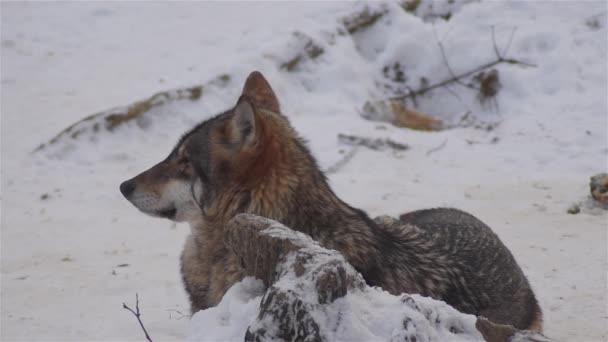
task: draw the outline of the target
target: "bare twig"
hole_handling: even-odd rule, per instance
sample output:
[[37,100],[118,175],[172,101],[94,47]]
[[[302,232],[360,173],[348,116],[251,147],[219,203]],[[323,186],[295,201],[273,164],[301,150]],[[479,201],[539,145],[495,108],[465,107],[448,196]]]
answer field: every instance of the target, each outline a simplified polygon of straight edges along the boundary
[[510,48],[515,32],[517,28],[518,27],[513,27],[513,28],[510,35],[508,42],[505,48],[502,53],[502,56],[506,56]]
[[466,106],[465,102],[463,101],[461,97],[456,91],[451,89],[447,84],[445,87],[445,88],[448,92],[454,96],[460,103]]
[[325,173],[326,175],[335,173],[340,169],[346,165],[354,156],[355,154],[358,150],[358,146],[354,146],[350,151],[345,154],[342,158],[326,169]]
[[426,154],[428,156],[433,153],[438,151],[442,149],[446,146],[448,139],[445,139],[440,145],[427,151]]
[[[448,59],[443,44],[439,38],[438,37],[435,26],[434,24],[433,27],[432,25],[434,37],[437,43],[441,53],[443,61],[448,71],[455,83],[456,83],[462,86],[476,90],[480,90],[475,87],[475,86],[461,82],[459,78],[457,78],[455,74],[448,61]],[[454,95],[456,94],[452,92],[453,96]]]
[[169,312],[169,318],[172,319],[171,311],[172,312],[174,312],[178,314],[180,316],[175,319],[179,320],[185,317],[191,317],[190,315],[182,313],[181,311],[173,309],[166,309],[167,312]]
[[394,100],[401,100],[421,95],[431,90],[442,87],[446,85],[454,82],[454,79],[460,79],[474,74],[502,63],[520,65],[528,67],[536,67],[536,65],[528,63],[513,59],[503,59],[490,62],[464,73],[457,75],[453,78],[448,79],[432,85],[422,88],[410,93],[404,95],[388,98]]
[[455,126],[458,127],[467,127],[465,124],[466,122],[469,118],[471,114],[471,111],[466,111],[461,117],[459,121]]
[[[410,98],[414,98],[427,92],[437,88],[443,87],[451,83],[463,84],[460,80],[495,66],[502,63],[506,64],[519,65],[525,67],[537,67],[536,65],[511,58],[505,58],[498,49],[495,40],[494,28],[492,26],[492,34],[493,48],[496,55],[496,59],[466,72],[459,74],[455,74],[451,71],[451,76],[450,78],[434,84],[410,92],[404,95],[401,95],[388,98],[391,100],[404,100]],[[440,41],[438,41],[444,62],[446,61],[445,53],[442,45]],[[449,70],[452,70],[448,63],[445,64],[448,65]],[[468,84],[464,86],[471,88]],[[509,41],[508,47],[510,47],[510,43]]]
[[347,145],[356,146],[363,146],[370,149],[379,151],[380,150],[393,149],[391,150],[400,151],[407,150],[409,146],[392,140],[387,138],[384,139],[380,138],[372,139],[374,138],[363,137],[352,135],[346,135],[340,133],[338,136],[339,143],[340,142]]
[[[412,102],[415,108],[418,107],[417,100],[416,101],[416,97],[415,95],[411,97]],[[406,87],[407,91],[408,89],[408,94],[413,93],[414,91],[411,87],[407,86]]]
[[145,334],[146,339],[150,342],[152,342],[152,340],[148,334],[147,330],[146,330],[140,317],[141,316],[139,308],[139,304],[138,295],[136,292],[136,309],[135,311],[133,310],[128,306],[124,303],[123,304],[123,308],[129,310],[137,319],[142,329]]
[[498,59],[499,60],[501,60],[503,58],[499,51],[498,47],[496,43],[495,36],[495,27],[493,26],[491,26],[491,34],[493,46],[493,48]]

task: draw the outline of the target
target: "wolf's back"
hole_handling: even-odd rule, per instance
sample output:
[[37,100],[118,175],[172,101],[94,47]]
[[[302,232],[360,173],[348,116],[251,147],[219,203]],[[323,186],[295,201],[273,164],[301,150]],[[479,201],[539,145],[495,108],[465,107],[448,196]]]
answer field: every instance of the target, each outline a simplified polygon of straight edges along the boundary
[[[474,216],[456,209],[444,208],[436,208],[416,211],[400,215],[401,222],[415,226],[428,233],[436,249],[441,250],[452,262],[453,267],[458,268],[466,283],[451,284],[450,288],[444,295],[442,299],[464,312],[475,312],[479,315],[492,318],[495,322],[512,324],[521,329],[533,329],[540,330],[542,316],[540,308],[527,279],[511,253],[494,232],[485,224]],[[517,316],[517,322],[512,321]]]

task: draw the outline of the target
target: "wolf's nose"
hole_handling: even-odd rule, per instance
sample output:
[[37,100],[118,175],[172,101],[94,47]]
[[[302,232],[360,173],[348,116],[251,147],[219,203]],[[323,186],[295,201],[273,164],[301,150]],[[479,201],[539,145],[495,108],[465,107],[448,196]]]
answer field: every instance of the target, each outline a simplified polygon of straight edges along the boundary
[[124,197],[128,198],[131,195],[135,188],[135,182],[134,182],[131,180],[127,180],[120,185],[120,190]]

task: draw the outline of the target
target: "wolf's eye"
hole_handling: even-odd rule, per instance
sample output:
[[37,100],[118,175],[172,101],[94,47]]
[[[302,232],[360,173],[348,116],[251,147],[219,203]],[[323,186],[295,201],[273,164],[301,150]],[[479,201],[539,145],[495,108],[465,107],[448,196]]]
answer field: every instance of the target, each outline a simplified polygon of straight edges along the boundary
[[188,173],[188,169],[190,165],[189,160],[187,156],[183,155],[178,161],[179,171],[182,175],[184,175]]
[[189,162],[189,161],[188,157],[184,155],[184,156],[181,157],[178,162],[181,165],[190,163]]

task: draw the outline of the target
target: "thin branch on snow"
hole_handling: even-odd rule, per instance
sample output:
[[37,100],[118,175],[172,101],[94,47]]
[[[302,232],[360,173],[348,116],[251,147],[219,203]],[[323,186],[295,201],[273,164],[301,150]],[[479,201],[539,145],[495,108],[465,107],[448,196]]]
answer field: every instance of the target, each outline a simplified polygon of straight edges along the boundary
[[339,160],[325,170],[325,174],[327,175],[336,173],[338,171],[348,163],[354,156],[358,150],[358,146],[353,146],[351,150],[348,152]]
[[[433,33],[441,53],[443,61],[446,67],[452,78],[456,77],[454,72],[449,63],[445,49],[442,42],[439,38],[437,34],[435,25],[433,23]],[[448,85],[445,85],[445,89],[451,94],[462,104],[468,107],[456,91],[451,89]],[[479,91],[478,88],[471,84],[467,84],[457,79],[456,83],[462,86],[475,90]],[[412,99],[414,103],[414,106],[417,106],[414,96]],[[412,89],[407,89],[410,90]]]
[[443,61],[449,73],[452,77],[453,80],[454,78],[454,82],[462,86],[476,90],[480,90],[479,89],[471,84],[467,84],[461,81],[460,80],[455,74],[449,63],[445,49],[442,42],[439,38],[436,31],[435,25],[432,26],[433,30],[433,34],[436,41],[440,50]]
[[493,48],[498,59],[501,59],[502,57],[499,51],[498,47],[496,43],[495,36],[495,27],[493,26],[491,26],[491,34],[493,46]]
[[171,314],[171,312],[174,312],[178,314],[179,316],[175,319],[178,320],[179,320],[185,317],[191,317],[191,315],[185,314],[178,310],[172,309],[166,309],[167,312],[169,312],[169,318],[171,319],[173,318]]
[[431,149],[426,152],[426,156],[430,156],[429,155],[442,149],[446,146],[448,139],[445,139],[440,145]]
[[[400,100],[411,99],[437,88],[443,87],[451,83],[455,83],[463,85],[471,89],[471,86],[464,84],[461,80],[466,77],[468,77],[485,70],[500,64],[507,64],[518,65],[524,67],[538,67],[534,64],[511,58],[505,58],[503,54],[501,54],[496,44],[494,30],[494,28],[491,29],[492,34],[493,48],[496,55],[496,59],[480,66],[459,74],[454,74],[450,66],[446,63],[450,72],[450,78],[428,86],[410,92],[406,94],[388,98],[391,100]],[[446,61],[445,52],[440,41],[438,41],[444,62]],[[512,36],[504,52],[507,52],[510,46],[512,38]]]
[[502,56],[506,56],[510,48],[511,44],[512,43],[515,32],[517,29],[517,27],[513,27],[513,28],[510,35],[508,42],[505,48],[502,53]]
[[140,317],[141,316],[139,308],[139,304],[138,295],[136,292],[136,309],[135,311],[133,310],[128,306],[124,303],[123,304],[123,308],[129,310],[137,319],[142,329],[145,334],[146,339],[150,342],[152,342],[152,340],[148,334],[147,330],[146,330]]

